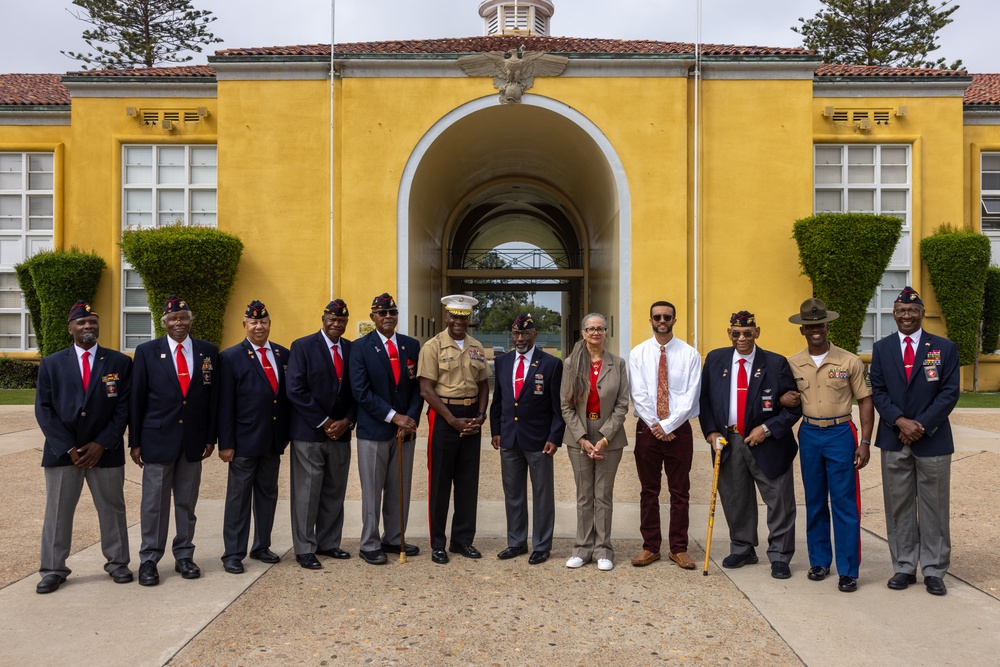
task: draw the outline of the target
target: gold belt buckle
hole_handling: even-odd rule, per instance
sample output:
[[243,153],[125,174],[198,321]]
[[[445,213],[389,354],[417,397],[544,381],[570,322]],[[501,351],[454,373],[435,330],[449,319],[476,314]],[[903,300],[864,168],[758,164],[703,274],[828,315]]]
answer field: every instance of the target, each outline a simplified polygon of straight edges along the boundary
[[478,399],[467,398],[462,400],[462,405],[467,407],[472,405],[475,400],[477,400]]
[[600,419],[600,414],[597,412],[588,412],[588,416],[587,414],[589,420],[596,420]]

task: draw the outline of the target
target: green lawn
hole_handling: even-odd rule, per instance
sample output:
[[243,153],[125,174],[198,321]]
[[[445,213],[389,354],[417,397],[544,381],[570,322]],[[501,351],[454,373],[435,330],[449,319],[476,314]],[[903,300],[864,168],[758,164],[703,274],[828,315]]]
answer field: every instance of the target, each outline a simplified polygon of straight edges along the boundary
[[35,397],[35,390],[0,390],[0,405],[33,405]]
[[958,402],[958,407],[963,408],[1000,408],[1000,393],[990,392],[981,392],[977,393],[967,392],[963,392]]

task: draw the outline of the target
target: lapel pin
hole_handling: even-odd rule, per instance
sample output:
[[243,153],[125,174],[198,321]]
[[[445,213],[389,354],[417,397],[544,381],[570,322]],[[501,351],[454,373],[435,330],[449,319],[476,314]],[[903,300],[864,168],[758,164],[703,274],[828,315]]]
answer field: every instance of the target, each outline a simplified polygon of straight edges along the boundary
[[166,358],[166,354],[161,353],[160,356],[161,359],[165,359]]

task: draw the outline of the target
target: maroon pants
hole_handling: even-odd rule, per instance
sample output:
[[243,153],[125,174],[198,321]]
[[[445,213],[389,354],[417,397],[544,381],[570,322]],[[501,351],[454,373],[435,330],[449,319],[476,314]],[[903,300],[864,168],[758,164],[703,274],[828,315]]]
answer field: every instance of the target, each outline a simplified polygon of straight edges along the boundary
[[688,544],[690,471],[693,457],[693,439],[690,424],[685,422],[673,432],[676,438],[668,442],[657,439],[641,419],[637,423],[635,454],[636,466],[641,487],[640,504],[640,530],[643,540],[643,548],[653,553],[660,553],[662,540],[659,499],[661,487],[661,468],[666,474],[670,498],[669,545],[671,553],[687,552]]

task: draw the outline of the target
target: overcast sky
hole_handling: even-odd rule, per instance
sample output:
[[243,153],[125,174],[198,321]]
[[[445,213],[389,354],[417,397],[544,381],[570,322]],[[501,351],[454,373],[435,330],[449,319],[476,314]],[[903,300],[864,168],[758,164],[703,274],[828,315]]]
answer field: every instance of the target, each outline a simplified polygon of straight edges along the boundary
[[[484,33],[478,12],[479,0],[336,0],[336,42],[343,42],[476,36]],[[212,26],[214,34],[225,41],[194,57],[193,64],[205,64],[207,54],[222,48],[277,46],[331,42],[331,0],[194,0],[195,8],[211,10],[218,19]],[[87,26],[70,15],[71,0],[0,0],[0,73],[59,73],[81,69],[78,63],[60,54],[60,50],[89,50],[80,35]],[[690,42],[696,40],[696,0],[556,0],[551,33],[561,36],[614,38]],[[702,0],[702,41],[706,43],[793,47],[801,45],[800,36],[790,30],[799,17],[812,17],[821,6],[819,0]],[[1000,72],[1000,51],[997,47],[996,29],[1000,12],[997,0],[957,0],[961,7],[953,16],[954,22],[941,32],[940,49],[934,55],[951,61],[961,58],[970,72]]]

